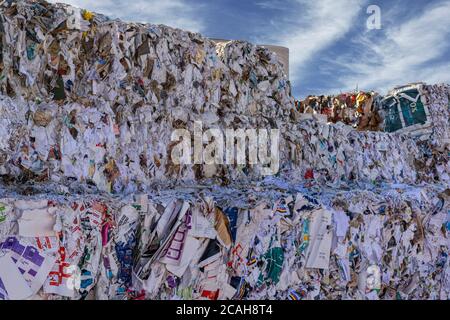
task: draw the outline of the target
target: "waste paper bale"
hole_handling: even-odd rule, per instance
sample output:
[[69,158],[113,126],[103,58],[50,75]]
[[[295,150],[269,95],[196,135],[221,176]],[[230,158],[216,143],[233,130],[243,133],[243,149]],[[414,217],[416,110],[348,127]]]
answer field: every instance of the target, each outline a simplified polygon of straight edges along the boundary
[[[237,159],[222,159],[222,163],[206,164],[201,156],[196,162],[197,147],[191,145],[189,161],[178,164],[172,157],[175,148],[180,145],[180,138],[172,135],[179,130],[187,130],[195,145],[195,136],[211,142],[205,135],[206,129],[218,129],[224,136],[227,130],[279,130],[279,143],[270,142],[266,149],[275,148],[275,158],[270,163],[270,174],[278,174],[290,179],[317,179],[332,182],[353,180],[416,183],[435,181],[448,183],[450,170],[448,163],[448,86],[421,86],[421,95],[432,121],[432,136],[424,141],[408,134],[359,131],[341,123],[323,124],[305,119],[295,107],[290,84],[276,55],[266,48],[239,41],[216,44],[201,35],[160,25],[127,23],[66,5],[23,0],[2,3],[1,63],[0,102],[0,173],[6,182],[52,181],[67,185],[74,180],[112,193],[144,191],[152,184],[161,182],[212,183],[223,185],[246,183],[264,178],[266,164],[261,163],[259,153],[256,163],[237,164]],[[366,106],[371,98],[362,95],[354,97],[356,102]],[[196,122],[200,122],[200,133],[196,134]]]
[[[448,248],[450,190],[431,187],[392,186],[376,189],[346,191],[328,188],[324,196],[272,187],[258,188],[248,189],[226,189],[213,191],[191,188],[171,190],[119,198],[106,195],[60,195],[47,193],[28,196],[5,192],[0,200],[1,221],[0,226],[0,280],[2,284],[2,299],[286,299],[448,299],[450,294]],[[26,266],[27,273],[18,272]]]
[[[205,172],[197,166],[189,165],[181,166],[174,164],[171,158],[172,134],[175,129],[186,129],[193,134],[194,121],[203,122],[203,129],[241,127],[245,129],[281,128],[293,103],[289,83],[275,54],[267,49],[244,42],[235,41],[216,47],[214,42],[197,34],[164,26],[123,22],[61,4],[50,4],[44,1],[2,2],[2,57],[0,87],[2,106],[8,110],[2,113],[4,124],[1,148],[4,159],[1,168],[2,174],[14,176],[22,172],[25,179],[61,181],[72,179],[97,185],[99,189],[114,192],[162,180],[202,180],[224,171],[222,181],[231,179],[228,167],[220,166],[212,173]],[[28,21],[26,25],[21,24],[24,18]]]

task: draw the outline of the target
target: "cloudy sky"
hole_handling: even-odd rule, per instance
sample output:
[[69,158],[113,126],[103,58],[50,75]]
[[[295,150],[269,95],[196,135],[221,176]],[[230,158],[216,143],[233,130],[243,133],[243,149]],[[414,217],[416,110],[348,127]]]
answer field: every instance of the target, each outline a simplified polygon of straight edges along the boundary
[[[244,40],[252,42],[287,46],[290,50],[290,75],[294,95],[299,98],[309,94],[326,94],[355,89],[377,90],[382,93],[396,85],[419,81],[432,82],[450,82],[450,0],[387,0],[381,1],[359,0],[137,0],[130,1],[118,0],[60,0],[55,2],[63,2],[102,13],[111,17],[131,21],[158,23],[199,32],[208,37]],[[378,5],[381,15],[381,29],[367,29],[367,21],[373,14],[366,11],[370,5]]]

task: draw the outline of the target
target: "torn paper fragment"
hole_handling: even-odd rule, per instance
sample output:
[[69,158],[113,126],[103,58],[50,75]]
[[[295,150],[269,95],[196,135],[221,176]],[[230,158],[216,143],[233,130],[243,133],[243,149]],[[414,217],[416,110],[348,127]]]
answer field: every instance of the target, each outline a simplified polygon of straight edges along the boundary
[[29,286],[29,285],[22,275],[22,273],[13,261],[11,253],[8,252],[0,257],[0,280],[4,289],[2,291],[6,293],[9,300],[20,300],[25,299],[29,297],[33,294],[33,290]]
[[54,208],[47,208],[45,209],[40,209],[24,210],[21,217],[18,222],[19,224],[19,235],[23,237],[49,237],[57,235],[53,229],[55,224],[56,220],[54,213],[57,210]]
[[188,235],[186,240],[184,249],[180,260],[179,265],[175,265],[169,264],[166,265],[167,270],[178,277],[182,277],[195,255],[200,245],[200,241],[192,236]]
[[321,209],[313,212],[311,216],[310,227],[310,242],[307,253],[307,258],[306,267],[308,268],[329,269],[329,262],[332,238],[332,233],[330,229],[331,221],[331,212],[325,209]]

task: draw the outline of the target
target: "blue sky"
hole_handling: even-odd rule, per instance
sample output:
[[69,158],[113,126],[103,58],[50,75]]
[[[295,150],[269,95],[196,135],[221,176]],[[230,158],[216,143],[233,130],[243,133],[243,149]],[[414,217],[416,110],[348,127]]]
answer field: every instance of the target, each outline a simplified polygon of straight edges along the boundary
[[[388,0],[380,1],[358,0],[156,0],[61,0],[51,2],[63,2],[102,13],[111,17],[131,21],[160,23],[201,33],[207,37],[246,40],[252,42],[287,46],[290,50],[290,77],[294,94],[298,99],[308,94],[324,94],[337,93],[355,89],[375,90],[383,94],[394,86],[419,81],[430,83],[445,82],[450,84],[450,0]],[[381,14],[381,29],[367,29],[366,22],[370,15],[366,12],[370,4],[379,6]]]

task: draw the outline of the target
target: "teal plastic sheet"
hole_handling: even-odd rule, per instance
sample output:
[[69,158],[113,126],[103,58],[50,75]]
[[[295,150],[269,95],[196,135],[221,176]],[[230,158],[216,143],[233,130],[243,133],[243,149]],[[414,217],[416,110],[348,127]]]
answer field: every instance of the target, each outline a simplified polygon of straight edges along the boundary
[[400,116],[398,108],[398,103],[397,103],[395,98],[391,97],[384,101],[383,106],[384,107],[386,111],[385,124],[385,131],[389,132],[393,132],[399,130],[403,127]]
[[388,97],[383,100],[383,108],[385,111],[385,131],[392,132],[415,125],[422,125],[427,123],[427,116],[425,108],[420,98],[420,94],[417,88],[412,88],[401,91],[392,96]]
[[418,89],[412,89],[414,90],[409,90],[402,93],[402,95],[399,99],[400,101],[400,105],[404,121],[406,127],[417,124],[426,124],[427,118],[425,111],[424,106],[420,99]]

